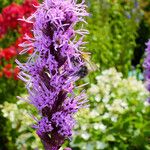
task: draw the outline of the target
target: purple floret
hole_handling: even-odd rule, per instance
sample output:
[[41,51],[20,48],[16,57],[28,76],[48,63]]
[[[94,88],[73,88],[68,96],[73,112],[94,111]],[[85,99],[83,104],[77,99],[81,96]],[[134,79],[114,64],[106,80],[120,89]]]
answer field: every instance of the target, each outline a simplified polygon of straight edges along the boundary
[[150,92],[150,39],[146,44],[147,48],[145,49],[146,53],[146,55],[143,66],[144,68],[144,76],[146,83],[146,87],[149,92]]
[[33,48],[34,50],[32,55],[28,59],[26,63],[21,64],[18,60],[17,62],[22,70],[19,75],[20,79],[24,81],[29,94],[29,102],[35,106],[38,110],[40,114],[41,118],[34,127],[36,128],[37,132],[43,143],[46,150],[58,150],[66,139],[70,139],[72,135],[72,129],[75,123],[73,116],[78,110],[80,108],[86,105],[86,96],[83,91],[79,96],[75,96],[73,91],[75,87],[74,82],[80,78],[76,75],[85,63],[81,55],[81,47],[86,43],[82,41],[85,35],[89,32],[82,28],[79,30],[75,30],[75,25],[80,22],[86,23],[84,17],[88,15],[85,9],[84,0],[80,3],[77,3],[76,0],[45,0],[42,4],[38,6],[37,11],[30,17],[25,20],[28,22],[33,23],[33,38],[26,35],[26,41],[20,45],[25,49],[20,53],[23,54]]

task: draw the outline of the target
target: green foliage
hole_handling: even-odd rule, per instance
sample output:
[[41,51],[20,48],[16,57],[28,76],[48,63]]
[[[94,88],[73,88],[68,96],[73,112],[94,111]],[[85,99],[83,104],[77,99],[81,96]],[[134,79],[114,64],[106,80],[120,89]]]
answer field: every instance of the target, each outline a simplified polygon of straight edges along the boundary
[[78,121],[78,126],[77,124],[76,129],[74,132],[74,136],[71,145],[74,149],[78,148],[84,150],[94,150],[107,149],[118,150],[123,149],[121,150],[132,149],[150,149],[149,143],[150,133],[149,127],[150,125],[149,119],[150,114],[149,105],[146,101],[148,94],[146,90],[142,81],[138,81],[135,77],[122,78],[122,73],[118,73],[114,68],[107,70],[103,71],[101,75],[96,77],[97,84],[91,84],[91,86],[88,90],[88,94],[90,103],[90,108],[82,110],[79,113],[76,117]]
[[0,104],[4,103],[6,101],[11,102],[15,102],[17,101],[16,96],[20,94],[20,93],[24,93],[25,91],[25,90],[21,82],[22,81],[14,81],[13,79],[9,79],[9,80],[5,78],[1,78],[0,81]]
[[136,46],[135,39],[137,34],[136,32],[139,25],[139,23],[141,16],[141,11],[138,6],[134,6],[134,1],[112,0],[87,0],[87,1],[89,8],[90,16],[88,20],[87,19],[88,24],[88,28],[90,33],[88,37],[87,36],[87,40],[89,44],[87,44],[87,51],[89,51],[92,53],[92,57],[93,61],[99,64],[100,64],[100,68],[101,70],[106,69],[110,67],[114,67],[125,74],[126,76],[131,66],[131,60],[133,55],[134,47]]

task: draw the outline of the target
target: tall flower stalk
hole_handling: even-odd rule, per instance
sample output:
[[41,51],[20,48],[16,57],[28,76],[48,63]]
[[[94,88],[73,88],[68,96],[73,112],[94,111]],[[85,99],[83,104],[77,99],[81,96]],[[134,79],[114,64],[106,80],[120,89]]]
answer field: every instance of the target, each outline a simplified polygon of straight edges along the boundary
[[73,91],[75,87],[75,82],[80,78],[79,76],[83,77],[82,67],[85,71],[85,63],[82,57],[82,51],[84,47],[83,46],[86,43],[82,41],[84,36],[89,32],[83,28],[74,30],[76,25],[78,22],[85,23],[84,17],[88,15],[85,9],[86,7],[83,0],[81,3],[77,3],[77,0],[44,0],[44,2],[37,7],[37,11],[33,15],[26,19],[22,19],[26,21],[26,22],[33,23],[33,38],[26,35],[25,37],[26,41],[19,45],[25,49],[20,53],[23,54],[33,48],[34,50],[32,54],[28,59],[26,63],[21,63],[18,61],[16,61],[22,71],[19,74],[19,78],[25,82],[27,90],[28,90],[29,96],[27,101],[32,104],[39,110],[40,118],[34,126],[36,129],[38,135],[41,139],[46,150],[58,150],[66,139],[70,139],[72,135],[72,129],[75,123],[73,116],[77,112],[79,108],[86,106],[86,102],[87,102],[85,94],[83,90],[80,95],[76,96]]
[[[146,83],[146,87],[149,92],[150,92],[150,38],[149,40],[146,44],[147,48],[146,46],[145,52],[146,50],[146,55],[143,66],[145,70],[144,71],[144,76]],[[150,98],[148,100],[150,103]]]

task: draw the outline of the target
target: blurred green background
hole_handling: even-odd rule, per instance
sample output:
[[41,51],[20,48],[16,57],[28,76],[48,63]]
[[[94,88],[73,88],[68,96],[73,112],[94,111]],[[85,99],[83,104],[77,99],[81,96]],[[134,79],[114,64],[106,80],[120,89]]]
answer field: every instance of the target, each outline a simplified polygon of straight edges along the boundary
[[[145,88],[143,77],[143,70],[142,65],[144,57],[145,42],[147,42],[150,37],[150,0],[86,0],[87,8],[90,14],[87,20],[88,24],[84,26],[89,30],[89,34],[85,39],[88,43],[85,50],[91,53],[91,58],[88,60],[87,65],[95,67],[95,64],[99,68],[95,71],[90,70],[88,76],[80,81],[79,83],[89,83],[86,87],[90,105],[88,109],[83,109],[75,116],[77,120],[77,124],[74,130],[74,134],[71,142],[67,142],[64,144],[69,146],[74,150],[99,150],[103,149],[110,150],[150,150],[150,111],[149,104],[145,101],[149,95]],[[31,127],[34,121],[29,114],[31,113],[36,115],[36,110],[31,106],[21,101],[17,100],[16,95],[26,97],[27,95],[22,82],[13,78],[2,75],[0,79],[0,150],[24,150],[43,149],[39,139],[34,131]],[[5,35],[0,40],[0,53],[4,49],[11,46],[21,35],[18,31],[18,29],[9,29]],[[4,8],[8,6],[13,2],[14,2],[22,6],[23,0],[0,0],[0,13],[2,13]],[[20,56],[17,55],[8,61],[0,56],[0,73],[6,64],[11,64],[14,68],[16,65],[14,60]],[[29,56],[24,56],[23,60]],[[78,93],[79,91],[74,91]]]

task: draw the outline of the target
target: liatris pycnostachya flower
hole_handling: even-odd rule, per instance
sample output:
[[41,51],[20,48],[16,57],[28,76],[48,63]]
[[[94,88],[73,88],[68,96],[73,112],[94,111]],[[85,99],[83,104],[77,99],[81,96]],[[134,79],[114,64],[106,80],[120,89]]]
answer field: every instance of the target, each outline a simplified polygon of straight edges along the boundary
[[[146,44],[147,48],[145,50],[146,55],[143,66],[144,68],[144,76],[146,83],[146,87],[149,92],[150,92],[150,39]],[[150,102],[150,98],[148,98],[149,103]]]
[[28,40],[20,45],[24,49],[21,54],[27,53],[26,52],[34,47],[34,51],[28,59],[26,63],[22,63],[22,64],[18,61],[16,61],[19,66],[22,70],[19,74],[19,78],[25,82],[29,94],[28,101],[36,107],[40,113],[41,119],[37,120],[37,124],[33,126],[37,129],[37,133],[41,139],[46,150],[58,150],[66,139],[70,139],[72,135],[72,129],[75,123],[73,116],[81,107],[85,107],[87,102],[85,94],[83,90],[80,95],[76,96],[73,91],[75,87],[75,81],[82,77],[86,74],[81,71],[83,69],[85,72],[85,63],[82,57],[82,51],[84,47],[83,46],[86,43],[82,41],[85,35],[89,32],[81,27],[81,29],[75,30],[75,25],[80,22],[85,23],[84,17],[89,15],[88,14],[85,9],[86,7],[83,0],[80,4],[75,0],[46,0],[38,6],[36,11],[33,15],[26,19],[22,19],[26,21],[26,22],[33,23],[33,33],[34,37],[32,38],[26,35],[25,39]]

